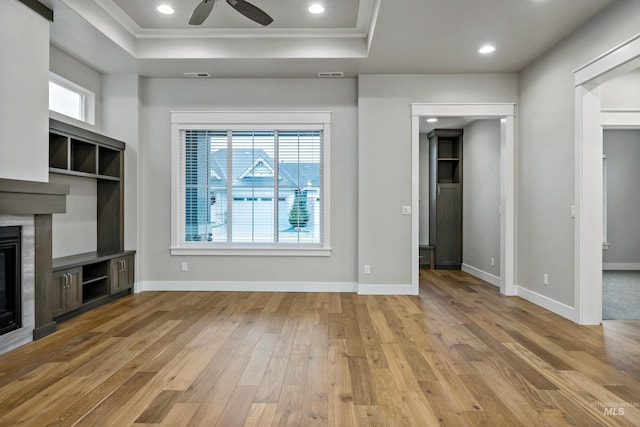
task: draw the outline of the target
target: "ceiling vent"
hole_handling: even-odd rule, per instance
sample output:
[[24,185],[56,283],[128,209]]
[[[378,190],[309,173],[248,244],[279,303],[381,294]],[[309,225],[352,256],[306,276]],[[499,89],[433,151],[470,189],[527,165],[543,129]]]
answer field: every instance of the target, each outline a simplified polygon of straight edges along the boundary
[[332,72],[318,72],[318,77],[323,78],[336,78],[343,77],[344,72],[339,72],[336,71]]
[[183,75],[188,78],[207,78],[212,77],[210,73],[206,72],[187,72],[183,73]]

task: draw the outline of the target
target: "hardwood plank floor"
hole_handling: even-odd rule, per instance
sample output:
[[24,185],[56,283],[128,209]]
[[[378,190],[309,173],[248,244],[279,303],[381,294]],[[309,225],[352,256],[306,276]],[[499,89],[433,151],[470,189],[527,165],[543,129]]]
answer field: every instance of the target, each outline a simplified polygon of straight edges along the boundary
[[576,325],[517,297],[502,297],[496,288],[462,272],[422,270],[420,296],[362,296],[351,294],[307,293],[149,292],[128,296],[63,323],[55,334],[0,356],[0,426],[384,426],[640,426],[640,322],[608,321],[596,328]]

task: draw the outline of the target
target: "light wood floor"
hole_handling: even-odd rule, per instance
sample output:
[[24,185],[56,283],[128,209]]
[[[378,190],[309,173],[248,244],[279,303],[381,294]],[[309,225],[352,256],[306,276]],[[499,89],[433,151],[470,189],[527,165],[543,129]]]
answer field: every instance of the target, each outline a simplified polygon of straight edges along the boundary
[[313,293],[171,293],[147,292],[127,297],[59,325],[57,333],[0,356],[0,425],[163,426],[433,426],[563,426],[639,426],[640,418],[640,322],[607,322],[601,327],[581,327],[515,297],[502,297],[497,289],[462,272],[422,271],[420,297]]

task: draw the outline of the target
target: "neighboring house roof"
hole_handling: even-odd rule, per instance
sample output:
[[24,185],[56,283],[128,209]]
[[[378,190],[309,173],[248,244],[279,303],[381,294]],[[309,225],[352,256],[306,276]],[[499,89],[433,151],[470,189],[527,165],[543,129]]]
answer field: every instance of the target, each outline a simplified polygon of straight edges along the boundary
[[[227,149],[221,149],[212,152],[210,166],[217,176],[210,175],[210,184],[215,185],[226,186],[228,178],[232,180],[233,187],[273,187],[273,180],[276,168],[272,157],[261,149],[250,151],[234,150],[232,159],[233,169],[231,176],[227,173]],[[290,163],[282,162],[278,165],[280,187],[320,187],[320,169],[318,163]]]
[[258,156],[254,161],[237,179],[266,178],[273,178],[275,175],[275,171],[272,165],[261,156]]
[[280,163],[280,173],[289,176],[292,181],[298,183],[302,187],[320,187],[320,171],[318,163]]

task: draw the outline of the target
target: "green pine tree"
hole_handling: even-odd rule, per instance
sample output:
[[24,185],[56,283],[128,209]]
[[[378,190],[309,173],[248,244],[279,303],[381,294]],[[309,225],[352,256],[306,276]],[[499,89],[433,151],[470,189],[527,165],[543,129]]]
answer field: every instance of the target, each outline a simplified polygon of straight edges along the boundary
[[309,219],[309,213],[307,209],[307,191],[305,190],[296,189],[293,204],[290,211],[289,218],[289,222],[292,226],[296,228],[300,228],[305,227]]

